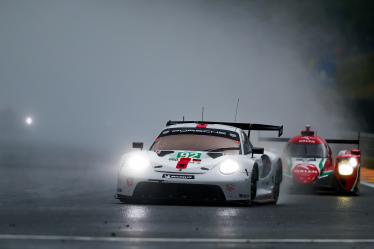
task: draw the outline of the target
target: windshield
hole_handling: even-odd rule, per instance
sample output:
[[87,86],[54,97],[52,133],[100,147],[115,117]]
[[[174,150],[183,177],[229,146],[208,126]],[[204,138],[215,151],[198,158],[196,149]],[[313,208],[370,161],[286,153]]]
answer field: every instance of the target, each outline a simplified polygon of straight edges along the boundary
[[292,143],[287,146],[286,151],[286,155],[290,157],[314,158],[322,158],[327,157],[326,149],[325,149],[324,145],[320,144],[294,144]]
[[240,144],[239,135],[236,133],[223,130],[211,129],[168,129],[163,131],[153,144],[151,150],[155,151],[162,150],[180,150],[199,151],[222,152],[226,154],[240,154]]

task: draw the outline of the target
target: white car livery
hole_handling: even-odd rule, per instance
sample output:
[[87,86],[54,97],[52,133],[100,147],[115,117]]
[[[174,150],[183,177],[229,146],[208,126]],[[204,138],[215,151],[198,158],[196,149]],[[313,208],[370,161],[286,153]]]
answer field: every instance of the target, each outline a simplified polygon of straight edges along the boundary
[[[282,179],[282,163],[278,156],[270,152],[265,152],[263,148],[254,148],[249,139],[251,130],[277,130],[280,136],[283,130],[283,126],[277,126],[245,123],[210,122],[192,121],[169,121],[164,129],[156,139],[149,150],[138,150],[127,153],[122,156],[118,177],[116,198],[123,202],[128,202],[142,200],[166,200],[236,202],[250,205],[253,201],[277,203],[280,186]],[[134,143],[133,147],[142,147],[142,143]]]

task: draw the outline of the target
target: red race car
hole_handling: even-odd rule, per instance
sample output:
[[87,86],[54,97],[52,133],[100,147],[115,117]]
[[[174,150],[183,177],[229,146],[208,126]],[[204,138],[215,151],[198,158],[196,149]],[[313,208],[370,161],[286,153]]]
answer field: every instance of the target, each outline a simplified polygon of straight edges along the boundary
[[292,178],[294,188],[306,186],[311,186],[320,189],[329,189],[336,190],[338,193],[359,195],[360,171],[360,149],[343,150],[339,151],[334,161],[332,150],[329,144],[352,144],[359,145],[359,139],[355,140],[331,139],[325,139],[316,135],[307,125],[305,130],[301,131],[301,134],[292,138],[263,138],[260,140],[270,141],[287,142],[283,156],[283,169],[284,175]]

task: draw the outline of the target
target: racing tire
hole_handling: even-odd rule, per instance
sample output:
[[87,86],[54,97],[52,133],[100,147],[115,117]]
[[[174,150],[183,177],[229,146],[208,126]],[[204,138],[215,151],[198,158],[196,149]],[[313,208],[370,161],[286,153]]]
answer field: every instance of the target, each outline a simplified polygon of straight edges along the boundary
[[337,194],[345,196],[359,196],[360,192],[359,183],[360,182],[358,178],[358,181],[355,186],[353,190],[352,191],[348,191],[343,188],[340,184],[341,183],[336,182],[336,190]]
[[279,198],[280,189],[280,185],[282,180],[282,172],[281,168],[278,168],[276,173],[274,182],[274,186],[272,190],[273,200],[270,202],[275,205],[276,205]]
[[252,173],[251,176],[251,181],[250,198],[250,202],[251,202],[256,198],[257,190],[257,182],[259,177],[258,176],[258,169],[257,167],[253,167]]
[[357,182],[352,194],[355,196],[359,196],[360,194],[360,178],[361,174],[360,171],[360,167],[358,170],[358,177]]
[[335,184],[336,193],[340,195],[347,196],[359,196],[360,194],[360,189],[359,184],[360,186],[360,167],[358,170],[358,178],[355,186],[352,191],[348,191],[340,184],[336,178],[335,179],[334,186]]
[[352,193],[350,193],[354,196],[359,196],[360,194],[359,182],[358,182],[355,187]]
[[361,176],[360,171],[360,167],[358,170],[358,178],[356,184],[354,188],[350,193],[351,196],[359,196],[360,194],[360,174]]
[[359,187],[357,186],[355,186],[354,190],[350,191],[345,190],[343,187],[339,186],[338,187],[336,193],[343,196],[358,196],[359,194]]
[[275,205],[276,205],[279,198],[280,188],[280,183],[276,184],[278,183],[276,183],[273,188],[272,190],[273,200],[270,202]]

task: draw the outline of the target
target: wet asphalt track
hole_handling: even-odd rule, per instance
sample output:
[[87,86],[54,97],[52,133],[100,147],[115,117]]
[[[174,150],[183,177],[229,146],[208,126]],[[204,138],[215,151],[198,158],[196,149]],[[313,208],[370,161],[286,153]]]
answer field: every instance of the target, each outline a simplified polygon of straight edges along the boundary
[[31,165],[21,165],[0,167],[1,180],[0,185],[0,248],[156,248],[230,248],[234,247],[245,248],[374,248],[374,189],[362,186],[362,195],[358,197],[327,195],[306,195],[288,194],[283,186],[278,206],[256,205],[252,207],[239,207],[208,205],[162,205],[158,204],[144,205],[123,205],[113,198],[115,183],[115,167],[104,165],[74,168],[73,163],[66,166],[51,166],[38,167]]

